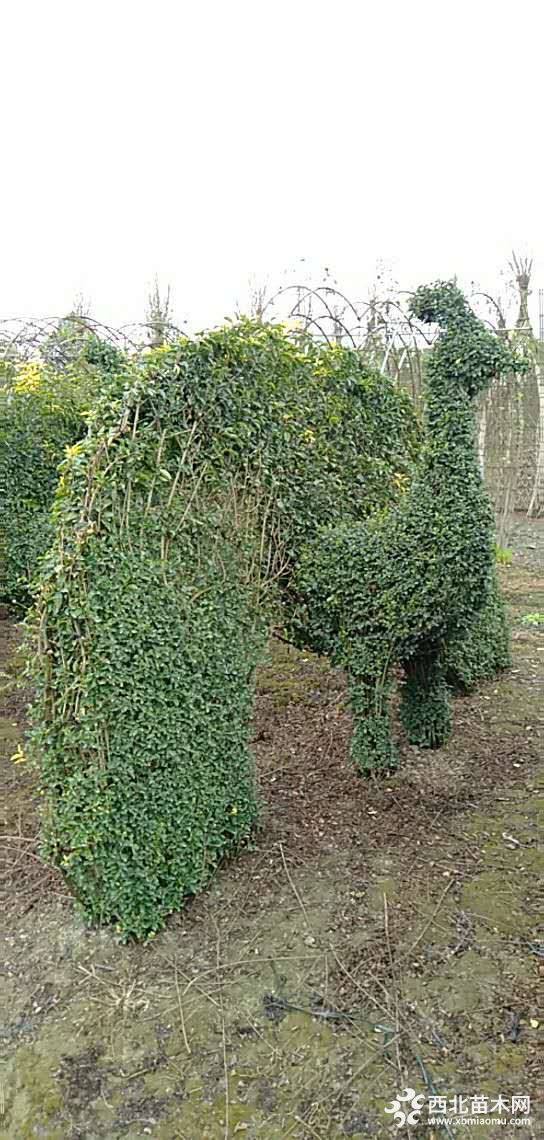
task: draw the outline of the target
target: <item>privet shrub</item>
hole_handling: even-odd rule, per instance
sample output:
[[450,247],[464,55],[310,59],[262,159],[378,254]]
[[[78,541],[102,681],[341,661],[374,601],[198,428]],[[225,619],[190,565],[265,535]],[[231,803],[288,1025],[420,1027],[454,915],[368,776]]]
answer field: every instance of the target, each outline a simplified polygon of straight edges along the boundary
[[[233,517],[222,507],[198,500],[198,520],[182,520],[187,500],[149,518],[139,504],[130,504],[130,517],[83,539],[88,573],[77,579],[77,559],[71,564],[75,580],[65,593],[50,595],[51,608],[59,604],[55,631],[50,627],[41,649],[51,657],[60,705],[49,687],[42,695],[53,702],[43,751],[42,782],[47,798],[46,839],[49,856],[62,868],[91,921],[116,921],[122,933],[143,936],[159,928],[162,916],[179,905],[182,894],[200,889],[224,850],[246,836],[255,817],[257,803],[253,767],[247,740],[247,724],[251,709],[251,678],[266,631],[247,580],[250,552],[232,542]],[[176,537],[165,553],[164,523]]]
[[64,465],[54,507],[55,541],[46,559],[36,610],[39,644],[36,668],[35,742],[41,763],[45,852],[61,868],[91,920],[116,923],[123,936],[148,937],[184,899],[203,885],[221,857],[248,835],[258,807],[248,740],[253,694],[253,675],[270,619],[278,616],[281,597],[290,605],[289,581],[299,551],[319,529],[332,523],[339,513],[357,520],[399,495],[419,440],[409,402],[384,378],[368,370],[357,353],[289,340],[280,328],[247,322],[155,351],[144,363],[126,370],[123,390],[96,405],[88,437],[72,449]]
[[451,641],[445,649],[444,660],[445,677],[450,688],[458,693],[469,693],[483,680],[489,679],[508,667],[511,662],[509,630],[505,604],[500,590],[495,568],[492,568],[485,603],[468,627],[452,635]]
[[60,371],[41,361],[12,364],[0,384],[0,600],[20,610],[26,609],[31,601],[32,583],[41,557],[52,539],[50,511],[54,492],[58,479],[58,467],[67,446],[78,440],[86,430],[85,414],[100,380],[121,364],[121,355],[89,334],[75,364]]
[[427,433],[418,473],[409,491],[398,505],[365,523],[341,522],[305,545],[294,581],[300,597],[297,619],[312,647],[348,670],[355,722],[351,753],[361,770],[389,766],[394,760],[389,718],[388,699],[392,667],[399,662],[406,671],[401,713],[411,743],[437,748],[447,738],[452,723],[446,677],[447,669],[465,685],[493,666],[506,665],[508,653],[504,617],[496,586],[492,511],[482,484],[475,448],[472,399],[499,372],[521,367],[508,348],[477,319],[453,282],[418,289],[412,303],[413,313],[421,320],[439,324],[442,331],[428,362],[426,403]]

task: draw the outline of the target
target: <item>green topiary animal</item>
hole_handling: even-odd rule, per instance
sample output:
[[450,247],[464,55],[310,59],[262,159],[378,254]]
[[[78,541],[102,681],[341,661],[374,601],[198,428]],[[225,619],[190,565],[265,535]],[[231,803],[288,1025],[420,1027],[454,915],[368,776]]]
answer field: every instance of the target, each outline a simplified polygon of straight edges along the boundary
[[249,834],[257,812],[254,766],[249,744],[255,667],[262,653],[271,620],[281,620],[281,599],[301,549],[318,529],[333,524],[337,516],[360,520],[398,495],[419,436],[410,402],[390,380],[367,368],[359,353],[288,338],[281,328],[247,322],[157,350],[142,363],[131,365],[93,411],[88,436],[68,452],[54,506],[55,538],[46,560],[38,602],[35,725],[44,807],[44,852],[61,869],[92,922],[115,922],[123,935],[147,936],[162,925],[165,916],[206,883],[219,860]]
[[245,323],[155,351],[145,363],[128,365],[93,411],[87,437],[69,451],[54,505],[55,540],[46,558],[37,605],[35,740],[44,797],[44,851],[65,875],[91,921],[115,922],[121,934],[144,937],[159,929],[167,915],[206,883],[219,860],[249,834],[258,807],[249,741],[254,675],[270,623],[287,614],[301,639],[348,669],[356,718],[353,753],[362,769],[392,762],[386,699],[391,666],[399,660],[407,670],[402,713],[412,738],[436,746],[450,727],[443,655],[447,644],[468,634],[482,644],[476,625],[493,589],[492,519],[474,457],[471,396],[511,360],[508,350],[477,321],[454,285],[442,285],[416,293],[413,310],[422,319],[439,321],[444,328],[429,369],[428,436],[418,477],[408,493],[401,495],[419,439],[409,402],[388,379],[368,369],[358,353],[291,340],[277,327]]
[[474,441],[475,427],[471,401],[498,373],[521,368],[511,351],[476,318],[455,283],[440,283],[417,290],[411,305],[414,317],[440,326],[441,332],[428,365],[426,414],[427,436],[417,476],[403,501],[369,522],[343,524],[320,535],[304,549],[295,582],[299,597],[297,624],[300,637],[348,671],[355,723],[351,754],[361,770],[389,766],[394,760],[388,706],[392,667],[400,663],[405,673],[400,713],[411,743],[438,748],[447,738],[452,724],[447,681],[455,678],[459,685],[470,685],[474,679],[508,663],[508,649],[503,610],[496,588],[492,512],[480,475]]

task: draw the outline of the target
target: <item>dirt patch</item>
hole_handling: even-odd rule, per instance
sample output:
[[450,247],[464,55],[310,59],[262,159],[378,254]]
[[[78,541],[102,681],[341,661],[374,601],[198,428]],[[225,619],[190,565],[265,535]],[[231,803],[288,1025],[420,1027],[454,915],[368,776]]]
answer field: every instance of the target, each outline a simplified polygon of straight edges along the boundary
[[531,567],[538,571],[542,569],[544,562],[544,515],[537,519],[530,519],[522,512],[516,512],[511,515],[509,530],[508,546],[512,549],[514,564],[526,567]]
[[[428,1096],[503,1097],[538,1095],[537,1050],[541,1031],[536,990],[544,972],[538,841],[544,808],[541,762],[544,715],[544,631],[522,624],[525,613],[544,611],[544,573],[513,563],[502,571],[513,620],[513,670],[455,705],[455,731],[447,747],[433,755],[408,746],[399,733],[401,768],[388,776],[365,780],[355,774],[348,760],[350,720],[343,677],[320,660],[275,642],[261,671],[254,737],[263,805],[263,822],[251,848],[223,867],[209,889],[170,919],[166,930],[147,946],[120,946],[110,930],[90,930],[82,924],[60,878],[42,865],[36,845],[38,796],[25,764],[11,761],[21,737],[25,697],[16,687],[18,628],[0,622],[3,649],[2,842],[5,905],[12,915],[0,958],[0,1043],[4,1056],[4,1090],[0,1100],[0,1135],[10,1140],[111,1140],[152,1136],[164,1140],[223,1140],[244,1135],[249,1140],[339,1140],[346,1136],[388,1137],[398,1133],[384,1107],[406,1086]],[[455,1135],[536,1137],[543,1131],[534,1103],[529,1124],[455,1127]],[[425,1111],[406,1135],[433,1138]]]

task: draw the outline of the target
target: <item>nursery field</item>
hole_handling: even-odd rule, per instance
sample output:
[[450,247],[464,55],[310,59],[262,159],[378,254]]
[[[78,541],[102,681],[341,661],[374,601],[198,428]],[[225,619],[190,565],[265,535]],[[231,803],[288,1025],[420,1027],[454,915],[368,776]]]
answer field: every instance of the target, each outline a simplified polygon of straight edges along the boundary
[[[10,1140],[136,1140],[150,1135],[159,1140],[340,1140],[344,1137],[390,1137],[398,1132],[384,1109],[407,1086],[427,1096],[532,1097],[531,1122],[518,1125],[450,1125],[439,1135],[542,1136],[537,1103],[539,1023],[537,988],[544,972],[544,936],[538,924],[539,830],[544,815],[544,628],[522,618],[544,612],[544,530],[543,521],[517,524],[513,562],[500,570],[513,627],[513,669],[469,697],[456,699],[454,732],[447,746],[432,754],[401,742],[401,767],[393,774],[361,778],[348,760],[350,721],[343,675],[321,660],[274,641],[260,673],[253,739],[263,806],[261,825],[251,847],[223,866],[211,885],[146,945],[120,944],[110,929],[90,930],[79,920],[61,877],[44,866],[37,851],[36,786],[24,763],[11,762],[24,729],[26,694],[16,686],[20,671],[19,628],[8,618],[0,622],[2,686],[1,763],[2,950],[0,957],[0,1040],[4,1064],[0,1100],[0,1136]],[[423,1109],[420,1122],[401,1131],[413,1137],[438,1135]]]

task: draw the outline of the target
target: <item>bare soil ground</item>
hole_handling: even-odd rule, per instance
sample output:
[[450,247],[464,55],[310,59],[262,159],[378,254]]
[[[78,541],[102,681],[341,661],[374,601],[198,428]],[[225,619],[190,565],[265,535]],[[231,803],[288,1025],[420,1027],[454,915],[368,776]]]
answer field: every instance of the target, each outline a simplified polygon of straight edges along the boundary
[[275,642],[260,675],[254,742],[263,801],[263,823],[251,847],[223,867],[208,891],[170,918],[166,930],[147,946],[119,945],[111,931],[85,928],[59,875],[44,866],[38,854],[36,781],[25,764],[12,761],[23,733],[27,695],[16,686],[20,670],[19,629],[9,620],[0,621],[0,849],[5,933],[0,944],[0,1048],[4,1061],[0,1106],[0,1136],[10,1140],[136,1140],[149,1135],[159,1140],[322,1140],[398,1134],[386,1105],[407,1086],[429,1097],[532,1097],[530,1123],[455,1125],[453,1116],[444,1132],[428,1122],[426,1104],[418,1123],[401,1129],[404,1136],[536,1137],[544,1133],[538,1100],[538,1047],[542,1022],[536,999],[544,968],[539,830],[544,815],[544,626],[524,624],[524,615],[544,612],[544,526],[523,522],[514,533],[515,556],[502,573],[512,619],[514,666],[509,673],[456,703],[454,733],[446,749],[422,753],[401,740],[401,767],[389,776],[365,780],[353,773],[348,757],[350,722],[343,676],[318,659]]

